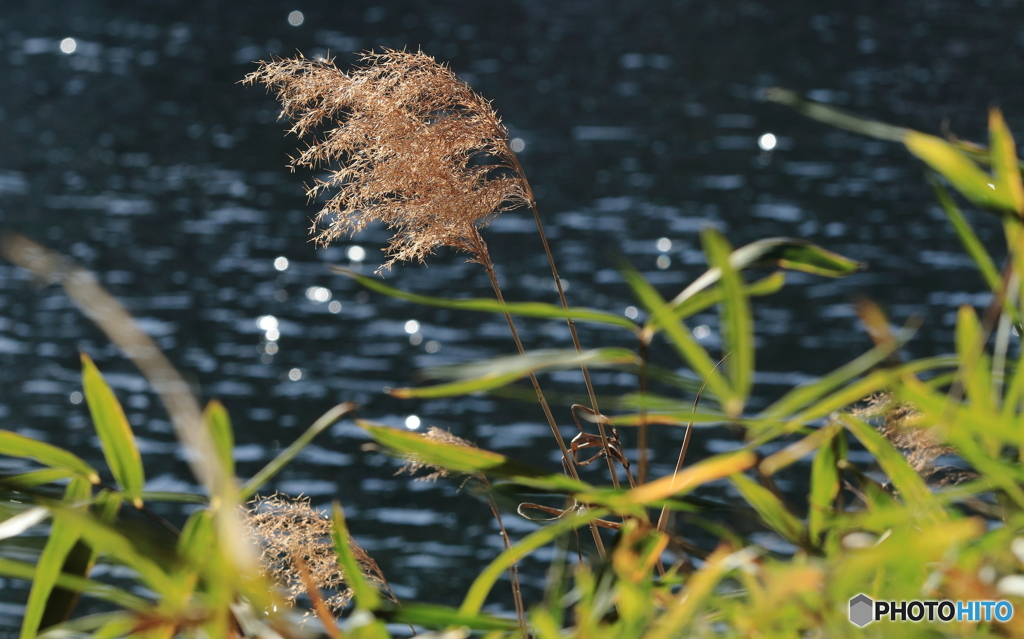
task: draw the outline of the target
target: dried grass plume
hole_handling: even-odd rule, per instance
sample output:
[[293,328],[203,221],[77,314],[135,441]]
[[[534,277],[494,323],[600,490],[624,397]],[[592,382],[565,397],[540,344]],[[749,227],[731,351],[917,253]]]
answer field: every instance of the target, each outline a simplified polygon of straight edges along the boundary
[[315,218],[311,231],[320,245],[360,231],[376,220],[396,231],[386,252],[389,259],[380,269],[389,269],[396,261],[422,260],[443,245],[469,252],[475,262],[489,260],[478,230],[498,213],[528,204],[528,187],[508,140],[508,133],[490,104],[447,68],[426,54],[384,49],[382,53],[364,52],[361,66],[349,73],[339,70],[333,60],[312,60],[302,57],[261,62],[258,70],[246,76],[244,83],[261,83],[275,91],[282,106],[282,117],[292,120],[291,132],[309,140],[307,148],[291,160],[292,167],[329,167],[329,177],[317,180],[307,191],[311,198],[334,191]]
[[[283,589],[288,600],[294,604],[297,597],[307,592],[296,559],[301,558],[318,589],[335,593],[326,598],[326,604],[336,612],[343,610],[354,595],[346,582],[345,575],[339,567],[331,535],[332,523],[328,517],[311,507],[308,498],[294,498],[280,493],[266,498],[256,497],[242,513],[245,533],[261,550],[260,562],[265,573]],[[354,540],[349,538],[350,547],[365,577],[371,585],[390,593],[383,574],[377,564]]]
[[[451,476],[454,471],[424,461],[416,457],[410,456],[394,475],[406,473],[413,475],[423,470],[432,471],[415,479],[419,481],[434,481],[438,479]],[[435,443],[472,448],[476,448],[475,444],[453,434],[448,431],[432,426],[422,435],[425,440]]]

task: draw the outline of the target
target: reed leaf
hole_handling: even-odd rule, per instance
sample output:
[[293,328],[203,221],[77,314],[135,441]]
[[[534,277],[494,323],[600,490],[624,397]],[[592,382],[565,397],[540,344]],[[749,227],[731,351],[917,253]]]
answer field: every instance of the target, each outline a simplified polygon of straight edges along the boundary
[[232,425],[228,412],[221,402],[217,400],[212,400],[207,404],[203,414],[205,424],[209,430],[216,450],[219,456],[221,465],[227,475],[234,476],[235,472],[233,452],[234,440]]
[[750,392],[753,381],[754,358],[753,325],[749,301],[744,290],[745,283],[739,273],[730,264],[731,247],[725,237],[713,229],[707,229],[702,234],[702,239],[709,264],[721,271],[720,279],[723,299],[721,322],[724,344],[724,351],[728,353],[725,366],[729,374],[731,386],[740,403],[740,408],[732,414],[739,414]]
[[[55,585],[62,588],[79,592],[96,599],[108,602],[121,607],[133,610],[144,610],[150,608],[150,602],[143,598],[119,588],[110,585],[73,575],[69,575],[61,573],[55,581]],[[35,574],[36,566],[28,563],[0,557],[0,576],[27,581],[33,581]]]
[[806,532],[799,518],[792,514],[775,494],[742,474],[736,474],[731,477],[731,482],[744,498],[757,512],[763,521],[773,530],[792,544],[801,545],[805,543]]
[[998,108],[991,108],[989,114],[990,153],[991,165],[995,176],[994,183],[995,189],[1017,215],[1024,214],[1024,186],[1021,181],[1021,173],[1014,140],[1002,114]]
[[123,410],[115,395],[89,356],[81,353],[82,373],[84,394],[110,470],[130,501],[137,507],[141,507],[143,503],[141,495],[145,481],[145,475],[139,451],[133,433]]
[[382,611],[377,613],[379,617],[386,619],[391,622],[406,623],[431,628],[467,628],[471,630],[488,631],[513,631],[517,626],[515,621],[483,614],[468,615],[461,612],[457,609],[446,606],[410,602],[392,611]]
[[336,499],[332,505],[332,539],[339,566],[344,575],[345,583],[352,589],[355,602],[357,607],[366,610],[377,610],[383,601],[376,590],[364,578],[363,571],[352,551],[349,535],[341,504]]
[[331,271],[354,280],[366,288],[385,295],[423,305],[466,311],[474,311],[503,314],[507,312],[516,316],[553,319],[571,319],[578,321],[616,326],[633,331],[640,330],[636,324],[624,316],[593,309],[577,307],[564,308],[550,304],[535,302],[509,302],[503,303],[489,299],[474,299],[456,300],[409,293],[389,286],[376,279],[362,275],[348,268],[332,266]]
[[92,483],[99,483],[100,479],[97,471],[77,456],[61,448],[6,430],[0,430],[0,454],[13,457],[32,459],[54,469],[63,469],[87,479]]
[[66,469],[49,468],[32,471],[4,477],[0,477],[0,488],[18,491],[29,490],[44,485],[72,477],[75,474]]
[[274,459],[243,485],[240,492],[240,499],[244,500],[252,497],[262,486],[279,472],[296,456],[319,434],[347,413],[352,411],[356,408],[356,404],[352,402],[345,402],[334,407],[319,418],[297,439]]
[[424,376],[428,378],[455,379],[459,381],[425,387],[389,389],[389,394],[402,399],[447,397],[487,391],[502,387],[535,373],[553,370],[575,369],[582,365],[594,368],[627,364],[638,364],[638,359],[632,351],[620,348],[606,348],[587,351],[578,354],[573,350],[546,350],[529,352],[525,355],[504,356],[492,359],[465,364],[432,368],[425,371]]

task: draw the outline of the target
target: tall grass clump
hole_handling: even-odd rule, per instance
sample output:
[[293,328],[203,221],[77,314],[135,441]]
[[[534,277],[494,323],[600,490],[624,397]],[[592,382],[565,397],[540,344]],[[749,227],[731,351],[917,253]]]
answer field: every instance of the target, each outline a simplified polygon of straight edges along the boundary
[[[0,478],[0,550],[49,520],[46,544],[29,559],[0,555],[0,576],[33,582],[20,636],[73,637],[390,637],[408,625],[422,636],[665,639],[680,637],[1024,637],[1024,617],[912,622],[880,619],[862,628],[848,620],[850,600],[863,594],[876,601],[996,601],[1024,605],[1024,357],[1018,344],[1024,310],[1024,188],[1012,136],[998,109],[989,114],[989,147],[872,122],[775,88],[764,96],[823,122],[904,145],[925,164],[937,198],[992,296],[986,309],[959,308],[952,354],[903,362],[896,355],[920,323],[894,328],[876,303],[862,300],[857,311],[875,347],[827,375],[789,389],[764,409],[751,409],[755,362],[753,303],[785,286],[787,270],[843,278],[864,266],[804,240],[771,237],[737,248],[714,229],[701,232],[708,270],[668,298],[626,263],[619,270],[648,317],[642,324],[606,310],[568,305],[529,183],[492,106],[429,55],[386,50],[364,55],[362,66],[346,73],[327,60],[290,59],[265,62],[245,80],[274,89],[295,134],[308,142],[292,166],[327,168],[328,177],[309,186],[309,195],[327,199],[311,230],[322,244],[380,221],[394,229],[382,269],[400,260],[422,261],[442,246],[462,251],[488,272],[495,297],[456,300],[405,292],[347,269],[334,269],[369,289],[414,303],[505,316],[515,347],[513,354],[426,371],[431,384],[391,390],[399,398],[433,398],[499,391],[528,379],[562,456],[562,469],[540,468],[476,446],[446,431],[409,432],[359,420],[376,449],[406,461],[405,470],[461,481],[486,500],[502,531],[503,551],[480,571],[457,608],[397,600],[375,562],[349,535],[340,502],[324,513],[285,495],[250,501],[313,438],[354,406],[346,403],[330,410],[263,470],[245,481],[234,476],[232,419],[216,400],[204,408],[134,321],[87,271],[28,239],[9,234],[0,246],[3,256],[47,281],[58,283],[137,365],[164,400],[203,492],[194,494],[145,491],[145,466],[118,400],[91,359],[83,355],[83,388],[107,465],[98,469],[58,447],[0,429],[0,453],[34,462],[32,470]],[[493,216],[522,207],[531,211],[560,296],[557,302],[505,302],[482,231]],[[683,443],[671,474],[648,478],[645,432],[651,427],[683,429]],[[1007,243],[1002,265],[986,251],[947,186],[1002,224]],[[527,351],[515,321],[566,319],[573,348]],[[538,379],[546,372],[581,368],[588,405],[548,401]],[[726,424],[742,436],[737,449],[695,460],[687,451],[695,428]],[[531,601],[518,585],[521,561],[549,544],[555,547],[543,595]],[[173,550],[160,556],[120,521],[129,508],[152,518],[173,541]],[[637,392],[598,399],[588,371],[602,367],[637,375]],[[574,322],[601,324],[634,340],[637,348],[582,348]],[[685,321],[713,307],[719,310],[722,349],[710,350],[695,339]],[[515,541],[505,531],[501,506],[512,499],[520,514],[545,512],[541,527]],[[516,619],[481,612],[504,573],[512,582]],[[155,517],[146,504],[159,501],[196,503],[197,509],[181,527]],[[129,590],[91,576],[97,563],[122,566],[138,587]],[[582,481],[576,466],[603,458],[609,469],[608,486]],[[687,376],[648,362],[653,347],[676,355]],[[806,495],[781,494],[777,480],[782,472],[806,479]],[[79,595],[103,600],[111,611],[75,617]],[[572,420],[581,433],[567,444],[559,428]],[[304,606],[317,621],[302,624],[295,612]],[[631,437],[640,449],[632,461],[624,452]],[[850,452],[857,446],[870,453],[870,464]]]

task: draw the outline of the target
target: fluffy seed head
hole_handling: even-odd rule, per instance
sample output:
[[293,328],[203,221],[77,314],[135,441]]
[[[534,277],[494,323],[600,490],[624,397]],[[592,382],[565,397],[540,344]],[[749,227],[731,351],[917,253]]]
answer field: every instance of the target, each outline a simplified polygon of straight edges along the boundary
[[291,132],[302,138],[309,136],[308,147],[290,162],[294,167],[329,167],[329,174],[307,189],[311,197],[333,192],[316,216],[311,231],[320,245],[363,230],[369,222],[380,221],[395,231],[386,253],[390,259],[380,268],[384,270],[400,260],[422,260],[439,247],[448,246],[469,252],[477,262],[486,259],[486,249],[479,237],[479,229],[500,212],[528,204],[528,187],[508,141],[508,134],[489,102],[474,92],[447,67],[425,54],[384,49],[381,53],[364,53],[362,66],[345,74],[330,60],[311,60],[301,57],[259,63],[261,68],[245,77],[246,83],[261,83],[276,91],[282,106],[282,116],[292,121]]

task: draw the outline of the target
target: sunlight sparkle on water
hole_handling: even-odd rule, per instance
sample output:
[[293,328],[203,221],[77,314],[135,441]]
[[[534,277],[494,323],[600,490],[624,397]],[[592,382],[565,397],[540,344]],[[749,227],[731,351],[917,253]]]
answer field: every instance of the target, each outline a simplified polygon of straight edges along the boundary
[[770,151],[776,147],[777,143],[777,139],[775,135],[771,133],[764,133],[758,140],[758,146],[765,151]]
[[60,45],[60,51],[66,54],[71,54],[75,52],[77,48],[77,41],[73,38],[68,37],[61,40]]
[[416,415],[409,415],[405,420],[405,427],[410,430],[414,430],[420,427],[421,422],[420,418]]
[[288,22],[291,26],[296,27],[301,26],[305,21],[304,14],[300,11],[296,10],[289,13],[287,19]]

